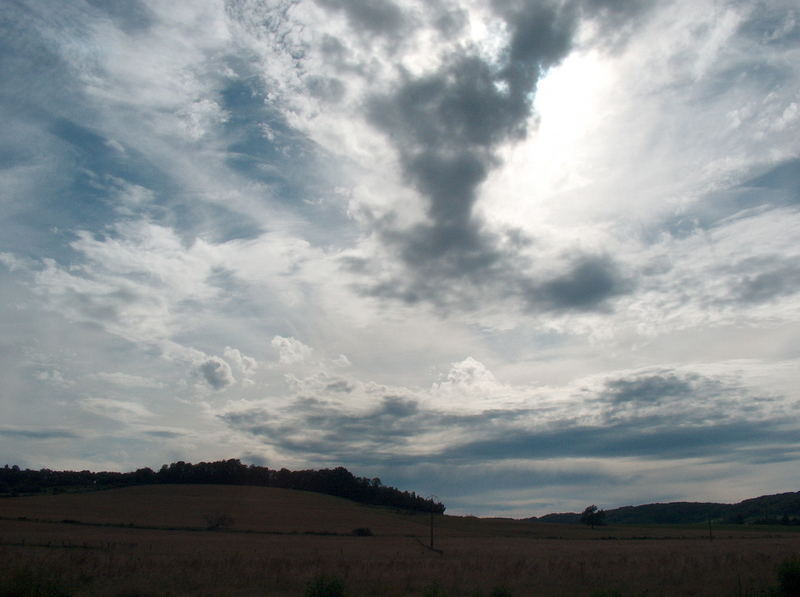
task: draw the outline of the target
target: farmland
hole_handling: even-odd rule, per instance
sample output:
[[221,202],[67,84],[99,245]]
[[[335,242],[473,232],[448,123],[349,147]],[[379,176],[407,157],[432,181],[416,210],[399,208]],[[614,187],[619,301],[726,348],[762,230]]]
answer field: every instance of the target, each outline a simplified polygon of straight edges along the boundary
[[513,596],[589,596],[617,590],[621,596],[753,596],[774,583],[776,566],[788,556],[800,555],[800,534],[791,528],[756,526],[720,526],[710,529],[706,526],[610,526],[591,529],[582,526],[436,515],[435,546],[439,551],[428,550],[430,516],[356,503],[332,496],[276,488],[209,485],[159,485],[80,493],[0,499],[0,595],[11,594],[14,587],[32,587],[27,594],[55,595],[172,596],[195,595],[300,596],[311,579],[323,573],[341,578],[351,596],[487,595],[501,587]]

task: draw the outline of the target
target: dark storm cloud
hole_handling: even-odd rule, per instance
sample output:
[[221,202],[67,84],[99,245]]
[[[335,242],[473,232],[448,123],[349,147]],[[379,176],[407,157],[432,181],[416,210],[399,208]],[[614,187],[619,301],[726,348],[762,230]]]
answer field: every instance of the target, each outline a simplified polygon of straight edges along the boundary
[[[707,411],[695,418],[685,416],[690,405],[681,402],[703,385],[687,383],[673,374],[610,382],[601,396],[614,402],[654,402],[675,397],[672,414],[633,417],[610,425],[608,418],[603,425],[576,425],[570,420],[557,421],[545,429],[523,429],[519,423],[533,414],[530,410],[488,411],[473,415],[451,415],[421,408],[415,401],[398,397],[386,397],[374,410],[361,414],[342,413],[337,406],[317,400],[311,409],[308,401],[300,419],[287,422],[282,413],[274,416],[262,409],[224,414],[220,417],[233,428],[253,434],[265,443],[295,454],[323,456],[328,459],[370,465],[390,462],[395,465],[429,462],[461,464],[520,459],[537,459],[579,457],[643,457],[653,459],[693,458],[727,459],[733,450],[752,459],[781,459],[781,453],[800,450],[797,430],[788,428],[780,420],[724,420],[724,411],[712,416],[717,422],[709,422]],[[446,431],[460,438],[444,449],[420,450],[427,435]]]
[[425,7],[430,11],[430,19],[433,26],[446,38],[452,37],[458,35],[467,25],[469,21],[469,17],[467,11],[453,2],[428,2]]
[[529,297],[535,306],[546,306],[552,309],[590,310],[600,308],[608,298],[628,292],[632,283],[621,274],[613,260],[606,256],[590,256],[575,259],[565,273],[553,279],[545,281],[533,287]]
[[216,390],[221,390],[235,382],[231,369],[227,362],[222,359],[215,357],[211,357],[200,365],[198,369],[207,384]]
[[505,433],[502,437],[476,441],[453,447],[440,454],[438,458],[458,462],[469,462],[479,460],[499,460],[517,458],[610,457],[645,457],[653,459],[700,458],[729,454],[736,447],[767,446],[778,443],[797,449],[798,441],[797,430],[782,430],[778,425],[779,421],[739,422],[690,426],[666,426],[649,429],[641,420],[612,426],[594,427],[585,426],[539,432],[518,431]]
[[499,425],[505,427],[529,411],[524,410],[488,411],[472,415],[455,415],[422,408],[416,400],[400,396],[384,396],[374,408],[361,413],[343,412],[340,405],[313,398],[299,398],[288,409],[272,413],[264,409],[253,409],[222,414],[220,418],[233,428],[252,434],[265,443],[286,451],[307,455],[312,454],[334,461],[373,463],[390,461],[395,464],[415,461],[419,458],[405,456],[404,452],[419,441],[419,437],[427,433],[435,433],[448,429],[458,429],[465,434],[475,436],[485,425]]
[[143,432],[147,435],[161,439],[174,439],[185,436],[184,433],[162,430],[148,430]]
[[[534,470],[494,463],[489,466],[482,465],[453,467],[448,465],[399,466],[383,470],[377,467],[377,474],[382,478],[391,478],[402,487],[412,486],[421,476],[430,478],[425,483],[441,489],[434,489],[439,495],[448,494],[447,504],[454,507],[467,496],[484,491],[502,487],[506,491],[548,486],[573,486],[598,485],[624,481],[618,476],[589,467],[566,470]],[[492,504],[493,511],[497,505]]]
[[[663,369],[608,380],[597,389],[583,389],[573,417],[567,409],[559,415],[533,407],[462,414],[424,407],[418,400],[398,395],[385,395],[372,408],[356,412],[347,410],[339,403],[311,397],[300,397],[289,406],[272,411],[262,408],[224,413],[219,417],[232,428],[255,436],[258,440],[285,453],[368,466],[410,466],[424,463],[465,465],[505,461],[563,458],[639,458],[654,459],[704,458],[715,462],[735,459],[784,461],[782,454],[800,451],[800,438],[793,423],[779,417],[772,409],[782,398],[756,396],[734,384],[701,374]],[[593,410],[593,424],[579,423],[577,416],[585,420],[587,405]],[[440,437],[450,438],[443,446]]]
[[475,211],[480,186],[499,162],[497,150],[505,143],[521,140],[527,135],[535,85],[546,70],[568,55],[578,22],[578,5],[557,6],[544,3],[495,2],[496,14],[506,22],[509,31],[508,42],[497,60],[490,59],[469,48],[442,57],[440,69],[418,77],[402,71],[399,83],[387,92],[372,95],[366,103],[368,120],[390,138],[398,153],[405,178],[422,196],[428,221],[408,228],[398,228],[390,217],[378,223],[383,240],[406,267],[406,275],[360,288],[366,294],[410,302],[432,302],[440,308],[473,308],[498,296],[521,299],[530,310],[593,310],[605,307],[611,298],[629,291],[630,285],[609,256],[582,256],[564,261],[564,270],[550,279],[532,280],[525,275],[531,264],[519,251],[520,243],[507,242],[512,235],[522,236],[520,232],[491,233]]
[[353,392],[354,386],[345,380],[337,380],[326,385],[325,388],[326,391],[335,392],[339,392],[348,393]]
[[626,379],[618,379],[607,382],[604,390],[601,395],[614,403],[656,403],[666,398],[675,398],[679,399],[690,396],[695,390],[695,383],[699,378],[698,376],[682,377],[670,372],[661,374],[647,375]]

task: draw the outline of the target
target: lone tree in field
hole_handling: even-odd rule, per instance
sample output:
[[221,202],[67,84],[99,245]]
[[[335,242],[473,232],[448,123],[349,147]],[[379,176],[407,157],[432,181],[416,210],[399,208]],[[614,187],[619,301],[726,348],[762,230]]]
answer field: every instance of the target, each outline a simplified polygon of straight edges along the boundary
[[587,507],[580,516],[580,521],[584,524],[588,525],[592,528],[605,525],[605,511],[598,509],[598,507],[594,504]]
[[233,518],[230,515],[222,513],[217,513],[213,514],[208,514],[204,517],[207,523],[207,530],[213,531],[225,529],[232,526],[234,522]]

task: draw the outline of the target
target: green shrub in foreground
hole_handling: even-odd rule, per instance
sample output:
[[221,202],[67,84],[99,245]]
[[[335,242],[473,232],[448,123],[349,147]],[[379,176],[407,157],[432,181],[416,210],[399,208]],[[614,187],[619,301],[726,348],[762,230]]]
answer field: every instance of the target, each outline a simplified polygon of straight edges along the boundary
[[422,597],[447,597],[444,591],[438,582],[434,582],[424,588],[422,593]]
[[0,597],[70,597],[71,593],[59,581],[48,574],[42,569],[38,569],[28,566],[22,566],[13,571],[7,580],[0,582]]
[[782,597],[800,597],[800,558],[795,557],[785,560],[778,568],[778,577],[779,595]]
[[343,581],[337,577],[321,574],[316,576],[310,581],[305,590],[304,597],[346,597],[346,594]]

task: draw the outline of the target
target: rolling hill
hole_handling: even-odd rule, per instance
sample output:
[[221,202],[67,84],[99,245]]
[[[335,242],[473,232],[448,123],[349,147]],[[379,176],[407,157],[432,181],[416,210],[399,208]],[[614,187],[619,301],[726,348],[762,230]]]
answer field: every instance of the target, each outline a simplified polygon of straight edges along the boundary
[[[490,594],[590,597],[603,588],[625,587],[625,594],[665,594],[704,597],[733,594],[740,588],[769,586],[776,566],[800,546],[800,527],[725,526],[714,529],[713,539],[704,525],[649,526],[621,525],[593,529],[581,524],[557,525],[513,519],[455,516],[366,504],[322,493],[282,488],[218,484],[160,483],[101,490],[0,498],[0,595],[149,595],[250,597],[256,595],[291,597],[303,594],[315,579],[336,575],[353,597]],[[435,549],[429,549],[431,519],[435,529]],[[227,519],[223,526],[210,526],[208,520]]]
[[[606,510],[606,523],[611,524],[692,524],[709,522],[752,523],[764,522],[800,524],[800,492],[788,492],[779,494],[761,496],[733,504],[684,502],[658,503],[635,506],[628,506]],[[562,523],[580,523],[580,513],[553,513],[541,517],[528,519],[541,522]]]

